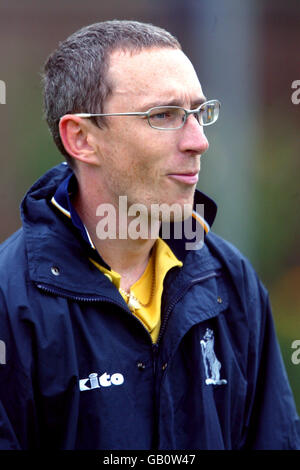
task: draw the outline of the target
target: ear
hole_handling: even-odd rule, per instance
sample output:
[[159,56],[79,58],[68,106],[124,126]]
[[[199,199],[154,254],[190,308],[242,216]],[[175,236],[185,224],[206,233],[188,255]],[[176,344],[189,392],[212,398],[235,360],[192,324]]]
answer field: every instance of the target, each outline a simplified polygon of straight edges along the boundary
[[60,137],[65,148],[69,155],[76,159],[88,164],[97,165],[99,164],[97,157],[96,149],[93,144],[94,140],[92,137],[93,128],[91,123],[87,120],[71,114],[67,114],[60,119],[59,126]]

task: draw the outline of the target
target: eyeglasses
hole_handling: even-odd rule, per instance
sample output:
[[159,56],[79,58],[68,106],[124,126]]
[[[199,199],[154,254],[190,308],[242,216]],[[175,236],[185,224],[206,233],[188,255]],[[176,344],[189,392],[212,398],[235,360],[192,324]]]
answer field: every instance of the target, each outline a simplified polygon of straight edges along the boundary
[[211,100],[203,103],[196,109],[192,110],[188,110],[182,107],[174,106],[159,106],[150,108],[147,112],[111,113],[100,114],[78,113],[73,115],[83,118],[114,116],[141,116],[146,117],[150,126],[155,129],[162,130],[174,130],[182,128],[190,115],[194,115],[198,122],[202,126],[207,126],[215,123],[218,118],[221,103],[217,100]]

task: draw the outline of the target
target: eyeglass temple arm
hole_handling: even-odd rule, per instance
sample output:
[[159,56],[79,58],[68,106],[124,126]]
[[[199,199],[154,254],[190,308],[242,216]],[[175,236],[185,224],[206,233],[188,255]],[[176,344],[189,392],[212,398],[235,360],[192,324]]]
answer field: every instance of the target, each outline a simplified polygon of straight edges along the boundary
[[130,112],[126,113],[103,113],[99,114],[81,113],[72,114],[75,116],[83,118],[97,117],[114,116],[146,116],[147,114],[147,112]]
[[[97,117],[114,116],[148,116],[148,114],[149,110],[146,112],[138,112],[116,113],[98,113],[94,114],[90,113],[76,113],[72,115],[83,118]],[[187,116],[188,116],[195,113],[196,112],[200,112],[201,108],[204,104],[208,104],[212,103],[216,104],[220,107],[221,103],[217,100],[210,100],[206,102],[201,104],[197,109],[193,110],[188,110],[184,108],[183,108],[187,114]],[[175,107],[177,108],[177,106],[174,106]]]

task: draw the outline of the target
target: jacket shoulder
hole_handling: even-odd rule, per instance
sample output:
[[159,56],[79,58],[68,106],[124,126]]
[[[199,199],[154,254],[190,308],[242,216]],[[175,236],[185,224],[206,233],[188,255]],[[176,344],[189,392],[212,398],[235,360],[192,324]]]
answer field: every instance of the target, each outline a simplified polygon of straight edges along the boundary
[[0,245],[0,277],[1,281],[9,277],[21,267],[23,271],[27,263],[26,260],[26,253],[24,236],[23,232],[23,228],[21,228],[13,234],[3,242]]
[[210,232],[206,238],[206,244],[211,253],[220,261],[230,280],[232,285],[244,302],[245,302],[247,298],[247,302],[264,303],[268,301],[268,292],[258,275],[250,260],[235,246],[215,233]]
[[14,253],[16,249],[20,249],[18,248],[24,249],[24,238],[23,229],[22,227],[19,229],[0,244],[0,258],[1,260],[3,256],[5,256],[9,253]]
[[251,265],[250,261],[246,257],[237,247],[230,242],[213,232],[209,232],[206,238],[207,245],[211,250],[225,258],[232,260],[238,261],[243,261]]

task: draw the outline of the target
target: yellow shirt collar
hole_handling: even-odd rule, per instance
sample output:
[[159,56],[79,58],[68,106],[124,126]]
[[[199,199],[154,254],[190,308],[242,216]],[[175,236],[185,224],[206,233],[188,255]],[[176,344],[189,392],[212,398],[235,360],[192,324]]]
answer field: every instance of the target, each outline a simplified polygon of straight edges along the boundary
[[[138,317],[150,334],[153,342],[156,342],[159,334],[161,319],[161,301],[163,289],[163,284],[165,277],[169,270],[175,267],[182,267],[182,263],[174,254],[168,245],[160,238],[158,238],[153,248],[151,257],[145,270],[141,277],[131,286],[130,292],[139,303],[140,307],[131,309],[133,314]],[[90,258],[91,262],[114,284],[117,289],[120,289],[121,276],[113,270],[109,270]],[[120,293],[129,306],[130,297],[124,293]]]

